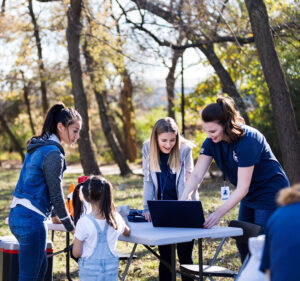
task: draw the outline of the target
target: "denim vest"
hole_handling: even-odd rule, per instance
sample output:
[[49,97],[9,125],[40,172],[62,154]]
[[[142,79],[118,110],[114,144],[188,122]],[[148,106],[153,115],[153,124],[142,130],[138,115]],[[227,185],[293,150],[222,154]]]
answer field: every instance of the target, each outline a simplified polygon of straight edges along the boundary
[[119,258],[112,253],[110,249],[108,244],[107,237],[108,224],[106,221],[104,229],[102,232],[96,220],[92,215],[88,214],[87,216],[93,223],[96,228],[97,232],[97,243],[92,255],[86,258],[79,258],[79,276],[80,280],[85,281],[118,281],[118,274]]
[[[43,172],[44,161],[48,154],[53,151],[56,151],[60,153],[64,156],[65,154],[63,149],[61,145],[56,142],[51,140],[33,139],[31,143],[29,144],[19,179],[17,183],[16,188],[13,194],[15,197],[28,199],[32,204],[34,206],[47,216],[49,216],[51,211],[52,207],[49,196],[48,190]],[[54,175],[54,176],[63,178],[63,173],[66,168],[66,164],[64,160],[64,167],[61,175]]]

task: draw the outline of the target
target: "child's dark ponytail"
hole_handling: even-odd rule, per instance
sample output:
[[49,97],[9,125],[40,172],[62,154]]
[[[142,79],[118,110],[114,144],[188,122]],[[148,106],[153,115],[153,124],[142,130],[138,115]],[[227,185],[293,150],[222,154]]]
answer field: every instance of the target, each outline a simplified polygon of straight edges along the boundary
[[92,176],[83,183],[82,192],[86,201],[93,204],[97,204],[100,214],[104,216],[108,224],[110,224],[114,229],[118,228],[114,213],[115,213],[115,208],[112,197],[112,185],[107,181],[105,179],[98,176]]
[[58,123],[62,123],[65,128],[66,126],[66,128],[71,125],[77,121],[81,121],[82,119],[80,115],[76,110],[72,108],[67,108],[63,103],[59,103],[54,105],[48,110],[45,120],[44,121],[44,122],[41,134],[33,136],[28,142],[33,138],[39,138],[48,139],[51,134],[56,134],[54,135],[58,136],[57,129],[57,125]]
[[73,217],[75,227],[79,219],[82,215],[86,213],[87,210],[86,209],[85,205],[80,197],[80,188],[83,187],[82,182],[75,187],[75,188],[73,192],[73,197],[72,197],[74,213],[74,219]]

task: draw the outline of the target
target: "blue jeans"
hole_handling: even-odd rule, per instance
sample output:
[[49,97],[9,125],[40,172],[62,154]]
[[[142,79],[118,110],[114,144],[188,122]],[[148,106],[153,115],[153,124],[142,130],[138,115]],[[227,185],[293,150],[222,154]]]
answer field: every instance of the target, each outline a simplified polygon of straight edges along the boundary
[[[265,227],[268,220],[272,214],[275,210],[275,209],[270,210],[262,209],[256,209],[245,206],[242,202],[240,204],[238,220],[247,222],[259,225]],[[242,264],[247,255],[249,251],[248,246],[248,244],[244,244],[237,242],[236,244],[241,256],[241,257]]]
[[11,209],[9,216],[9,226],[12,233],[17,239],[19,243],[19,281],[35,281],[44,280],[47,268],[46,246],[47,234],[47,229],[45,223],[44,225],[45,218],[39,214],[36,213],[21,205],[18,205]]

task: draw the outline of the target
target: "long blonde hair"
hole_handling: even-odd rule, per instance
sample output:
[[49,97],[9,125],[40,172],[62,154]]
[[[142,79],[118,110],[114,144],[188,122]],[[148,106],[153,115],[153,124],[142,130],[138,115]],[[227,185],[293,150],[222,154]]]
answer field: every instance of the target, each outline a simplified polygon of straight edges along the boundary
[[176,142],[170,153],[168,163],[170,167],[173,172],[178,172],[180,168],[180,149],[181,143],[186,141],[180,134],[179,129],[174,119],[170,117],[166,117],[157,121],[154,126],[151,134],[150,143],[150,170],[157,172],[161,172],[159,164],[160,154],[160,150],[158,144],[158,136],[163,133],[169,133],[167,132],[175,133],[176,137]]
[[280,191],[277,198],[277,203],[282,206],[288,205],[293,203],[300,202],[300,183],[294,185],[290,188],[288,187],[281,190]]

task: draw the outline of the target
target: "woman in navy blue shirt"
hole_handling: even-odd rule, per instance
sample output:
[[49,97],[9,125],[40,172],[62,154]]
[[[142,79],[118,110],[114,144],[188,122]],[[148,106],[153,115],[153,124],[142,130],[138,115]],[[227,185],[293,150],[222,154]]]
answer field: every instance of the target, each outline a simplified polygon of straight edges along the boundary
[[[270,147],[262,133],[256,129],[246,125],[243,119],[235,108],[232,98],[222,96],[218,98],[216,103],[209,104],[202,112],[203,128],[208,137],[204,142],[201,149],[199,158],[194,170],[187,183],[183,194],[181,198],[183,200],[189,199],[191,193],[198,188],[198,184],[200,184],[213,159],[219,168],[223,173],[224,178],[228,179],[236,188],[225,203],[209,216],[205,222],[203,227],[210,228],[218,223],[223,216],[240,202],[239,216],[239,220],[253,223],[264,226],[276,207],[275,197],[277,192],[283,188],[289,186],[289,182],[281,166],[272,152]],[[244,259],[249,249],[238,245],[242,260]]]

